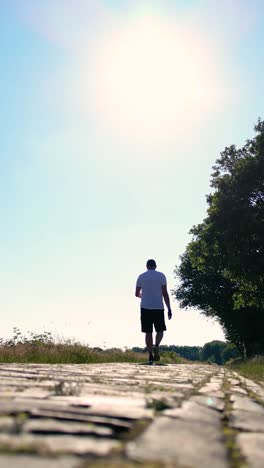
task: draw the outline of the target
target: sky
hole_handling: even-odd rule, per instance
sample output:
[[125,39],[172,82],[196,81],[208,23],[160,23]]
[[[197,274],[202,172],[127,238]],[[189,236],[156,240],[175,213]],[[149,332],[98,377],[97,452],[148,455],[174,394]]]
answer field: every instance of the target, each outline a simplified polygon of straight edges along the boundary
[[[19,327],[23,333],[49,331],[59,337],[73,338],[94,346],[119,347],[144,346],[144,337],[140,332],[138,299],[134,295],[136,278],[144,271],[147,258],[154,258],[160,271],[166,273],[169,291],[177,285],[174,270],[191,237],[188,230],[206,217],[206,196],[210,191],[211,168],[223,149],[232,144],[241,145],[253,135],[253,128],[259,116],[263,118],[264,46],[264,3],[257,0],[96,0],[0,0],[0,287],[1,337],[11,337],[13,327]],[[197,310],[181,310],[176,302],[172,301],[173,318],[168,324],[164,344],[201,345],[214,339],[225,339],[218,323],[206,320]]]

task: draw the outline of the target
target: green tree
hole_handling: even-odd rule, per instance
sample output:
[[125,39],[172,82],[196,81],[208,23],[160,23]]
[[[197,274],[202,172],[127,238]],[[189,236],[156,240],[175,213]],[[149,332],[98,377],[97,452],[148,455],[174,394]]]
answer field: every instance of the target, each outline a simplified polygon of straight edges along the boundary
[[205,315],[217,319],[224,328],[226,339],[236,344],[241,353],[249,355],[264,352],[264,296],[263,292],[264,280],[264,122],[259,121],[255,128],[256,136],[252,140],[248,140],[242,150],[233,146],[225,148],[213,169],[212,182],[213,192],[207,197],[208,205],[207,216],[203,222],[191,230],[193,237],[181,259],[181,265],[175,270],[180,282],[174,293],[181,307],[196,307]]
[[239,354],[237,349],[234,344],[230,343],[226,343],[226,345],[222,352],[222,362],[225,363],[231,359],[233,359],[239,357]]
[[226,343],[221,341],[215,340],[212,341],[205,344],[201,350],[201,360],[206,361],[214,362],[219,365],[223,364],[223,358],[222,354],[224,350],[226,347]]
[[228,279],[224,277],[214,256],[210,256],[203,242],[203,226],[201,225],[196,230],[196,240],[190,242],[181,258],[181,264],[175,271],[180,281],[179,286],[173,291],[180,303],[180,307],[185,308],[192,307],[198,309],[204,316],[216,319],[223,327],[226,339],[235,343],[241,354],[245,354],[245,349],[244,344],[239,327],[241,323],[238,312],[233,309],[233,294],[236,290],[236,286]]
[[234,296],[235,306],[239,307],[254,306],[262,310],[264,309],[264,296],[263,292],[264,282],[264,122],[259,121],[255,127],[256,137],[247,141],[243,148],[237,149],[234,145],[225,149],[216,163],[212,177],[212,186],[215,192],[208,197],[209,208],[208,215],[210,222],[210,236],[214,236],[214,241],[226,270],[225,275],[240,285]]

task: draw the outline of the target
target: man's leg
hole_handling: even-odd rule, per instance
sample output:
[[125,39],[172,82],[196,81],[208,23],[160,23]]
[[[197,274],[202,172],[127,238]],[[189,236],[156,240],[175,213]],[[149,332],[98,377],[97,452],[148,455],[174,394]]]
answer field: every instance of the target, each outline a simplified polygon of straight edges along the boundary
[[149,360],[153,360],[153,354],[152,356],[153,348],[153,340],[152,333],[146,333],[145,340],[147,349],[149,353]]
[[149,353],[149,360],[152,365],[153,362],[153,335],[152,337],[153,328],[152,311],[148,309],[141,308],[141,329],[145,334],[145,341],[148,353]]
[[160,341],[161,343],[163,337],[163,333],[166,329],[166,327],[164,317],[164,311],[162,308],[161,310],[157,310],[155,316],[155,320],[154,324],[156,332],[155,342],[155,346],[153,347],[154,361],[159,361],[160,359],[159,349]]
[[162,340],[163,336],[163,332],[157,332],[156,335],[155,346],[157,346],[157,348]]
[[156,337],[155,344],[153,348],[154,357],[154,361],[159,361],[160,359],[159,349],[159,345],[163,337],[163,332],[161,331],[156,333]]

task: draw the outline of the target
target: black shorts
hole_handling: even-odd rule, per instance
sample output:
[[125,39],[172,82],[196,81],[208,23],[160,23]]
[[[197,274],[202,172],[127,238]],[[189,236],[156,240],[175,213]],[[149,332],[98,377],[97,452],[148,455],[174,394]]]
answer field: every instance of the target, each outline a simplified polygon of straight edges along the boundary
[[142,332],[147,333],[152,333],[153,331],[153,324],[155,328],[156,333],[157,332],[161,332],[166,330],[166,327],[164,317],[164,309],[149,309],[141,308],[141,328]]

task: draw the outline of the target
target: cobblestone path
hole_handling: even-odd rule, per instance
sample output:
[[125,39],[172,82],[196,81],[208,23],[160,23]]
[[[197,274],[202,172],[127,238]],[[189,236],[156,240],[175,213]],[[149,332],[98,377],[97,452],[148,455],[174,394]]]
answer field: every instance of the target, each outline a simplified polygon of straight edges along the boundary
[[148,366],[131,364],[62,365],[16,364],[0,364],[0,468],[69,468],[104,467],[118,468],[143,466],[147,468],[170,467],[207,468],[245,467],[264,468],[264,388],[225,369],[217,366],[190,364],[159,366]]

